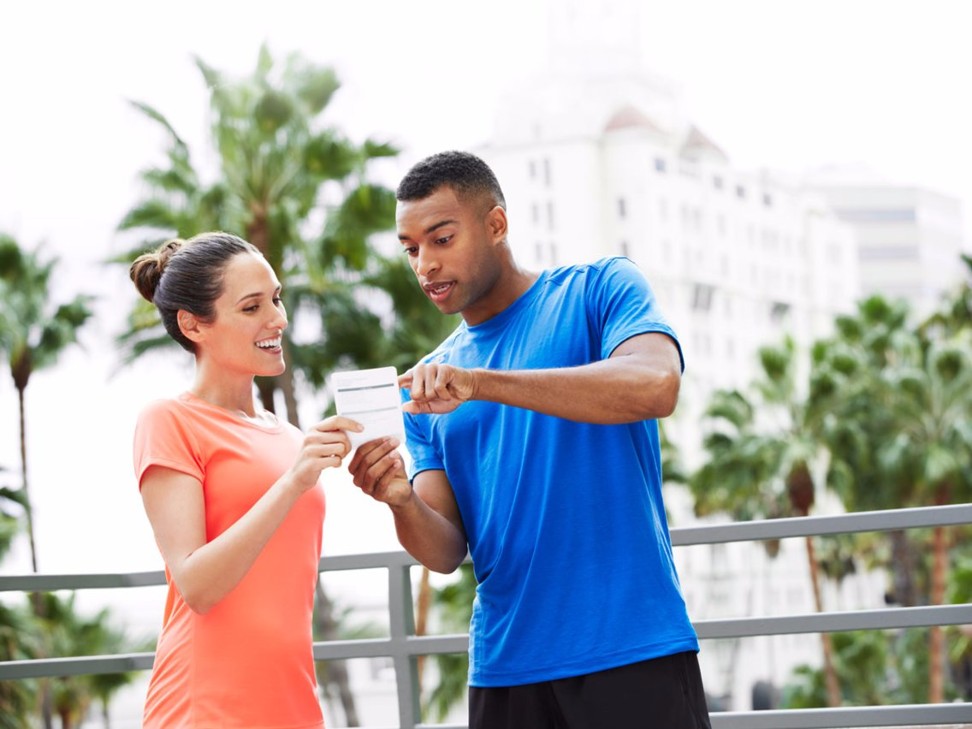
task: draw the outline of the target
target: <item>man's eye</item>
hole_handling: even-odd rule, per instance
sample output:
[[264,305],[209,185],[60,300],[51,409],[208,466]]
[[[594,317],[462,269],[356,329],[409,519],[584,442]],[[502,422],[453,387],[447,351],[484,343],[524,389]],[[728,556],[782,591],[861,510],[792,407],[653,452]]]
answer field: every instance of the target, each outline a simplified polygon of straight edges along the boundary
[[411,246],[412,247],[407,247],[403,248],[404,253],[409,256],[413,256],[415,255],[417,251],[417,247]]
[[443,245],[447,243],[451,240],[452,236],[450,235],[448,236],[442,237],[435,240],[435,244]]

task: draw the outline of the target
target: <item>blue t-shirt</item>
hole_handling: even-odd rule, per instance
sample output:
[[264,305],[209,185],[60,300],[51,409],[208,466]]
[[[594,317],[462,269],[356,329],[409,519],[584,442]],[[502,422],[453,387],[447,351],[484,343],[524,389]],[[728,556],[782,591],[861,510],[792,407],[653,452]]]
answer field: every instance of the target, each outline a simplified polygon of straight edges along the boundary
[[[584,674],[697,648],[698,640],[687,614],[674,564],[662,496],[658,430],[654,419],[616,426],[581,423],[492,402],[470,401],[449,414],[406,416],[407,446],[412,457],[411,476],[425,470],[444,470],[453,489],[464,524],[478,585],[470,629],[470,685],[483,687],[518,685]],[[608,258],[586,265],[563,267],[543,272],[529,290],[498,315],[474,327],[463,324],[425,360],[463,367],[514,370],[579,366],[607,358],[624,341],[643,332],[664,332],[676,341],[640,271],[626,258]]]

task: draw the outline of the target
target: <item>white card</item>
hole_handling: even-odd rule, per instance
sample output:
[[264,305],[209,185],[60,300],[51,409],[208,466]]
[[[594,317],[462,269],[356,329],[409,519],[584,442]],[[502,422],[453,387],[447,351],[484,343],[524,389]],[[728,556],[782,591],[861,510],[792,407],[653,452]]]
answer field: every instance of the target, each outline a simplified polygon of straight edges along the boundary
[[361,423],[365,429],[361,432],[347,431],[353,449],[364,443],[381,437],[392,436],[404,442],[405,437],[401,398],[396,369],[390,366],[386,367],[331,373],[330,386],[335,402],[337,413]]

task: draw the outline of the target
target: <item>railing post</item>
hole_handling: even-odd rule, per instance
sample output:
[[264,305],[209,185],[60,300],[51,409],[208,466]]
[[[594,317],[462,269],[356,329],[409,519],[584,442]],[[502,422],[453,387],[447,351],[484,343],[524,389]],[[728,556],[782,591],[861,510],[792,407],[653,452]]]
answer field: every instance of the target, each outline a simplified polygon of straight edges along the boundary
[[396,680],[400,729],[413,729],[420,721],[420,699],[418,687],[417,657],[409,655],[407,642],[409,637],[414,635],[415,627],[412,590],[409,565],[389,565],[389,605],[390,631]]

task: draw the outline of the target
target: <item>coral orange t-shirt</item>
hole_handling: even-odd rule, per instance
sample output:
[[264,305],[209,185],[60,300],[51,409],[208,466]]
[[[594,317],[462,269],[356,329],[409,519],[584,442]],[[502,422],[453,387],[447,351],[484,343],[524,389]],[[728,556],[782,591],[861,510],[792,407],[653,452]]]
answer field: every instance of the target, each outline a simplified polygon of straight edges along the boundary
[[[321,729],[323,724],[312,654],[312,613],[321,548],[325,501],[321,484],[301,496],[239,584],[205,615],[194,613],[181,598],[166,567],[168,594],[144,711],[143,729],[231,729]],[[186,392],[176,399],[153,402],[139,416],[134,439],[134,467],[138,483],[151,465],[166,467],[199,479],[204,495],[207,542],[214,539],[245,513],[296,460],[303,438],[301,431],[283,421],[266,427],[243,420]]]

